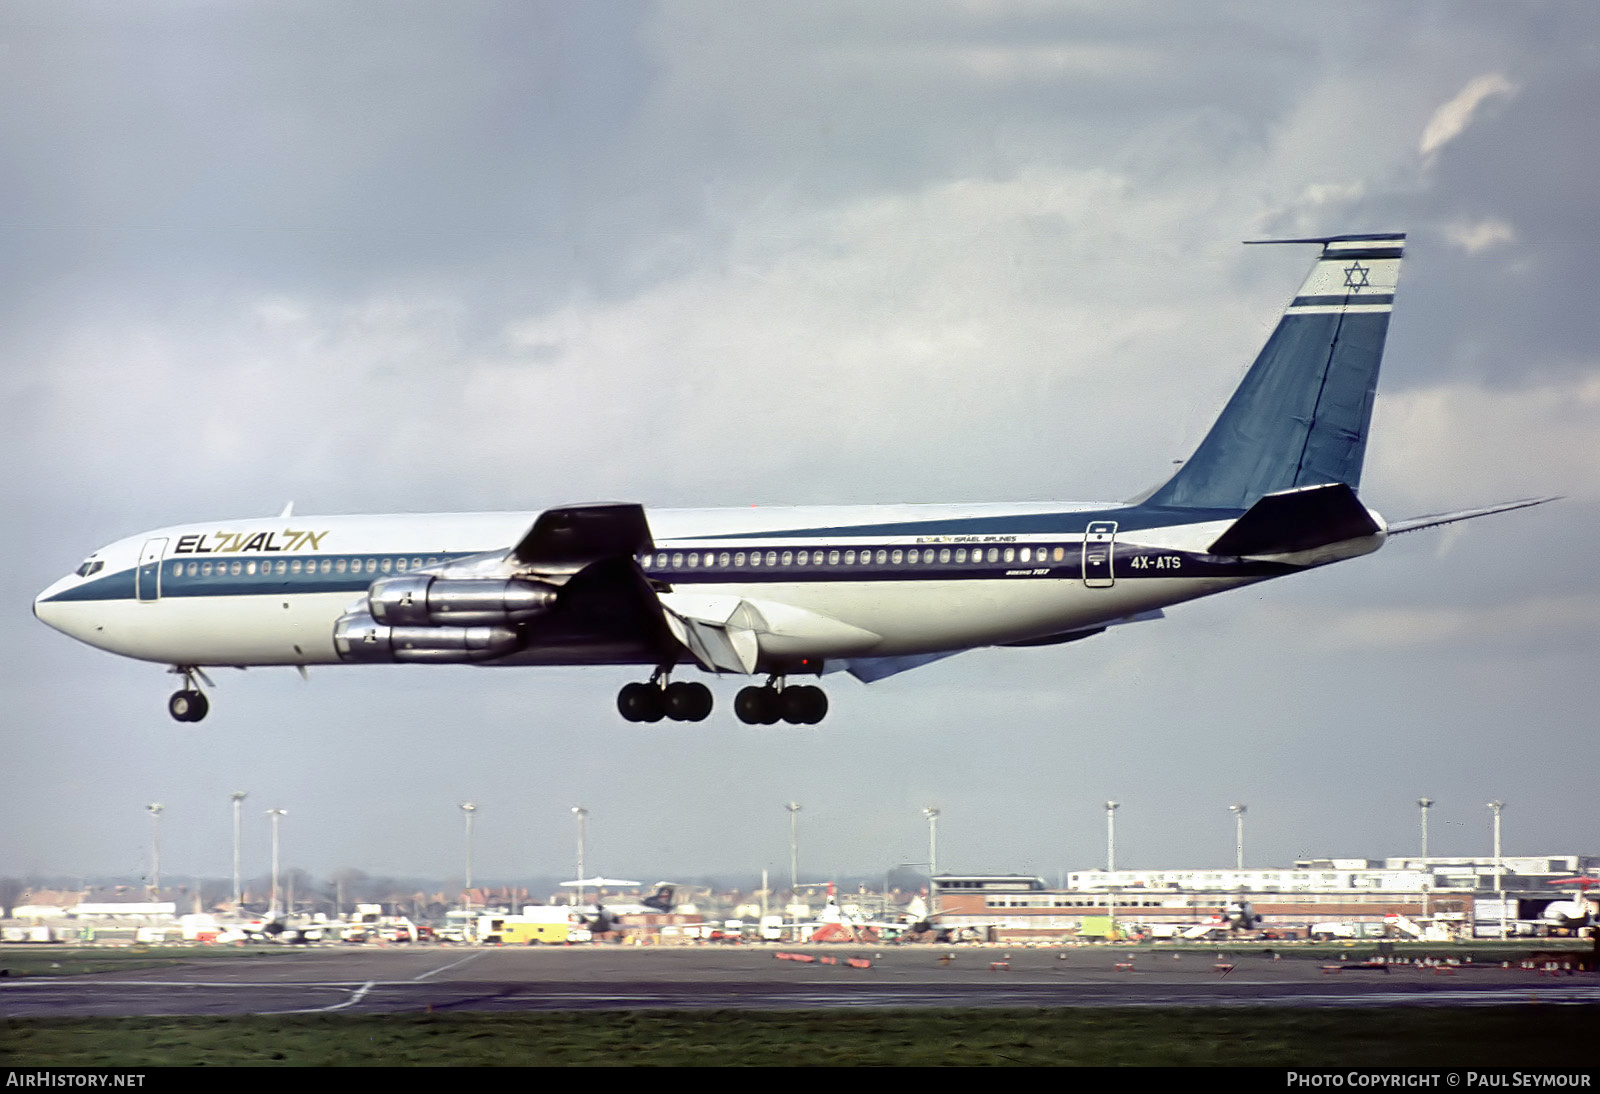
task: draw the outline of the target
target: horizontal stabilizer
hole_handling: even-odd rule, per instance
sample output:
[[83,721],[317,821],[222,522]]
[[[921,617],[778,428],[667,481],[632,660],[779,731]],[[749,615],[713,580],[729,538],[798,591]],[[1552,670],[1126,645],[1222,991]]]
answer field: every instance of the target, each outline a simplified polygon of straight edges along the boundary
[[1519,500],[1486,507],[1456,511],[1448,513],[1426,515],[1390,523],[1388,527],[1389,534],[1398,534],[1430,528],[1487,515],[1535,506],[1560,499],[1560,495],[1554,495]]
[[1379,531],[1377,523],[1349,486],[1336,483],[1270,494],[1257,502],[1210,546],[1209,554],[1225,556],[1250,556],[1288,554],[1373,535]]

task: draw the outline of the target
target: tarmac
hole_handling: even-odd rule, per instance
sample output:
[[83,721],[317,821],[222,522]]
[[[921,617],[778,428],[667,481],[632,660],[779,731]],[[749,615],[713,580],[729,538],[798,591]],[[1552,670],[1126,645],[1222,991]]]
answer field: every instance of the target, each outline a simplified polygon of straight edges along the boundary
[[1374,965],[1266,952],[1245,954],[1097,947],[777,946],[759,945],[642,947],[602,945],[560,947],[362,946],[243,946],[237,960],[204,958],[165,967],[108,974],[0,979],[0,1017],[34,1017],[644,1009],[773,1009],[949,1007],[1338,1007],[1557,1004],[1600,1005],[1600,974],[1489,964],[1455,966]]

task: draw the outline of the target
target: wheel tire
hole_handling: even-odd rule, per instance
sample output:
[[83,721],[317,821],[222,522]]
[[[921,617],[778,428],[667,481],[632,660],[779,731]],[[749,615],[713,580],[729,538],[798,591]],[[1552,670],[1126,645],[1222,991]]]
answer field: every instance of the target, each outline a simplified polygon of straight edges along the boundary
[[645,683],[634,682],[624,686],[618,693],[617,706],[620,714],[630,722],[657,722],[664,716],[665,712],[661,688]]
[[712,713],[714,706],[714,698],[709,688],[705,684],[696,682],[688,685],[691,691],[694,701],[688,720],[694,722],[704,721]]
[[704,720],[712,711],[713,701],[709,688],[699,683],[681,682],[669,685],[664,694],[664,707],[666,716],[674,720],[696,722]]
[[803,724],[806,720],[805,716],[808,706],[807,688],[802,685],[792,685],[784,688],[778,695],[780,712],[783,721],[793,725]]
[[791,724],[815,724],[821,721],[826,714],[828,707],[826,694],[819,687],[804,685],[791,685],[781,693],[783,720]]
[[829,708],[829,702],[826,694],[820,687],[812,686],[806,686],[804,690],[807,694],[804,709],[803,724],[819,724],[825,717]]
[[203,694],[197,690],[185,689],[174,693],[169,699],[168,707],[170,715],[179,722],[197,722],[205,717],[208,711],[209,705]]
[[740,689],[735,700],[735,712],[739,720],[747,724],[771,724],[777,720],[777,693],[770,688],[755,686]]

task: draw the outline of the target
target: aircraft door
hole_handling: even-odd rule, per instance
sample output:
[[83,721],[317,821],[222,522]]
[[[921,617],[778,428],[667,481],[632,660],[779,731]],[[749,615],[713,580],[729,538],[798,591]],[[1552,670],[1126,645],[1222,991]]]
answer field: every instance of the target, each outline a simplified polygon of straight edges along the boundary
[[1117,526],[1116,522],[1097,521],[1089,523],[1086,529],[1083,544],[1083,579],[1085,587],[1096,588],[1110,587],[1114,584],[1113,561],[1114,542]]
[[146,541],[142,548],[136,572],[137,599],[141,601],[156,601],[160,594],[160,578],[161,564],[167,542],[167,538],[154,538]]

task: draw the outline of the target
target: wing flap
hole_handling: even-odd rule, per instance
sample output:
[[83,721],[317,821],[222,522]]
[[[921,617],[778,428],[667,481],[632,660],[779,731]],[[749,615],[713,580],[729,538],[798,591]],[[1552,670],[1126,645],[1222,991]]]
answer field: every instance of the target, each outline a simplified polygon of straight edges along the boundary
[[757,631],[766,629],[765,622],[754,608],[738,597],[672,593],[658,594],[667,625],[675,637],[707,670],[754,674],[760,654]]
[[865,651],[881,643],[879,635],[822,614],[776,602],[746,600],[738,597],[681,592],[663,592],[656,595],[672,634],[709,670],[754,674],[761,655],[802,656],[824,660]]

